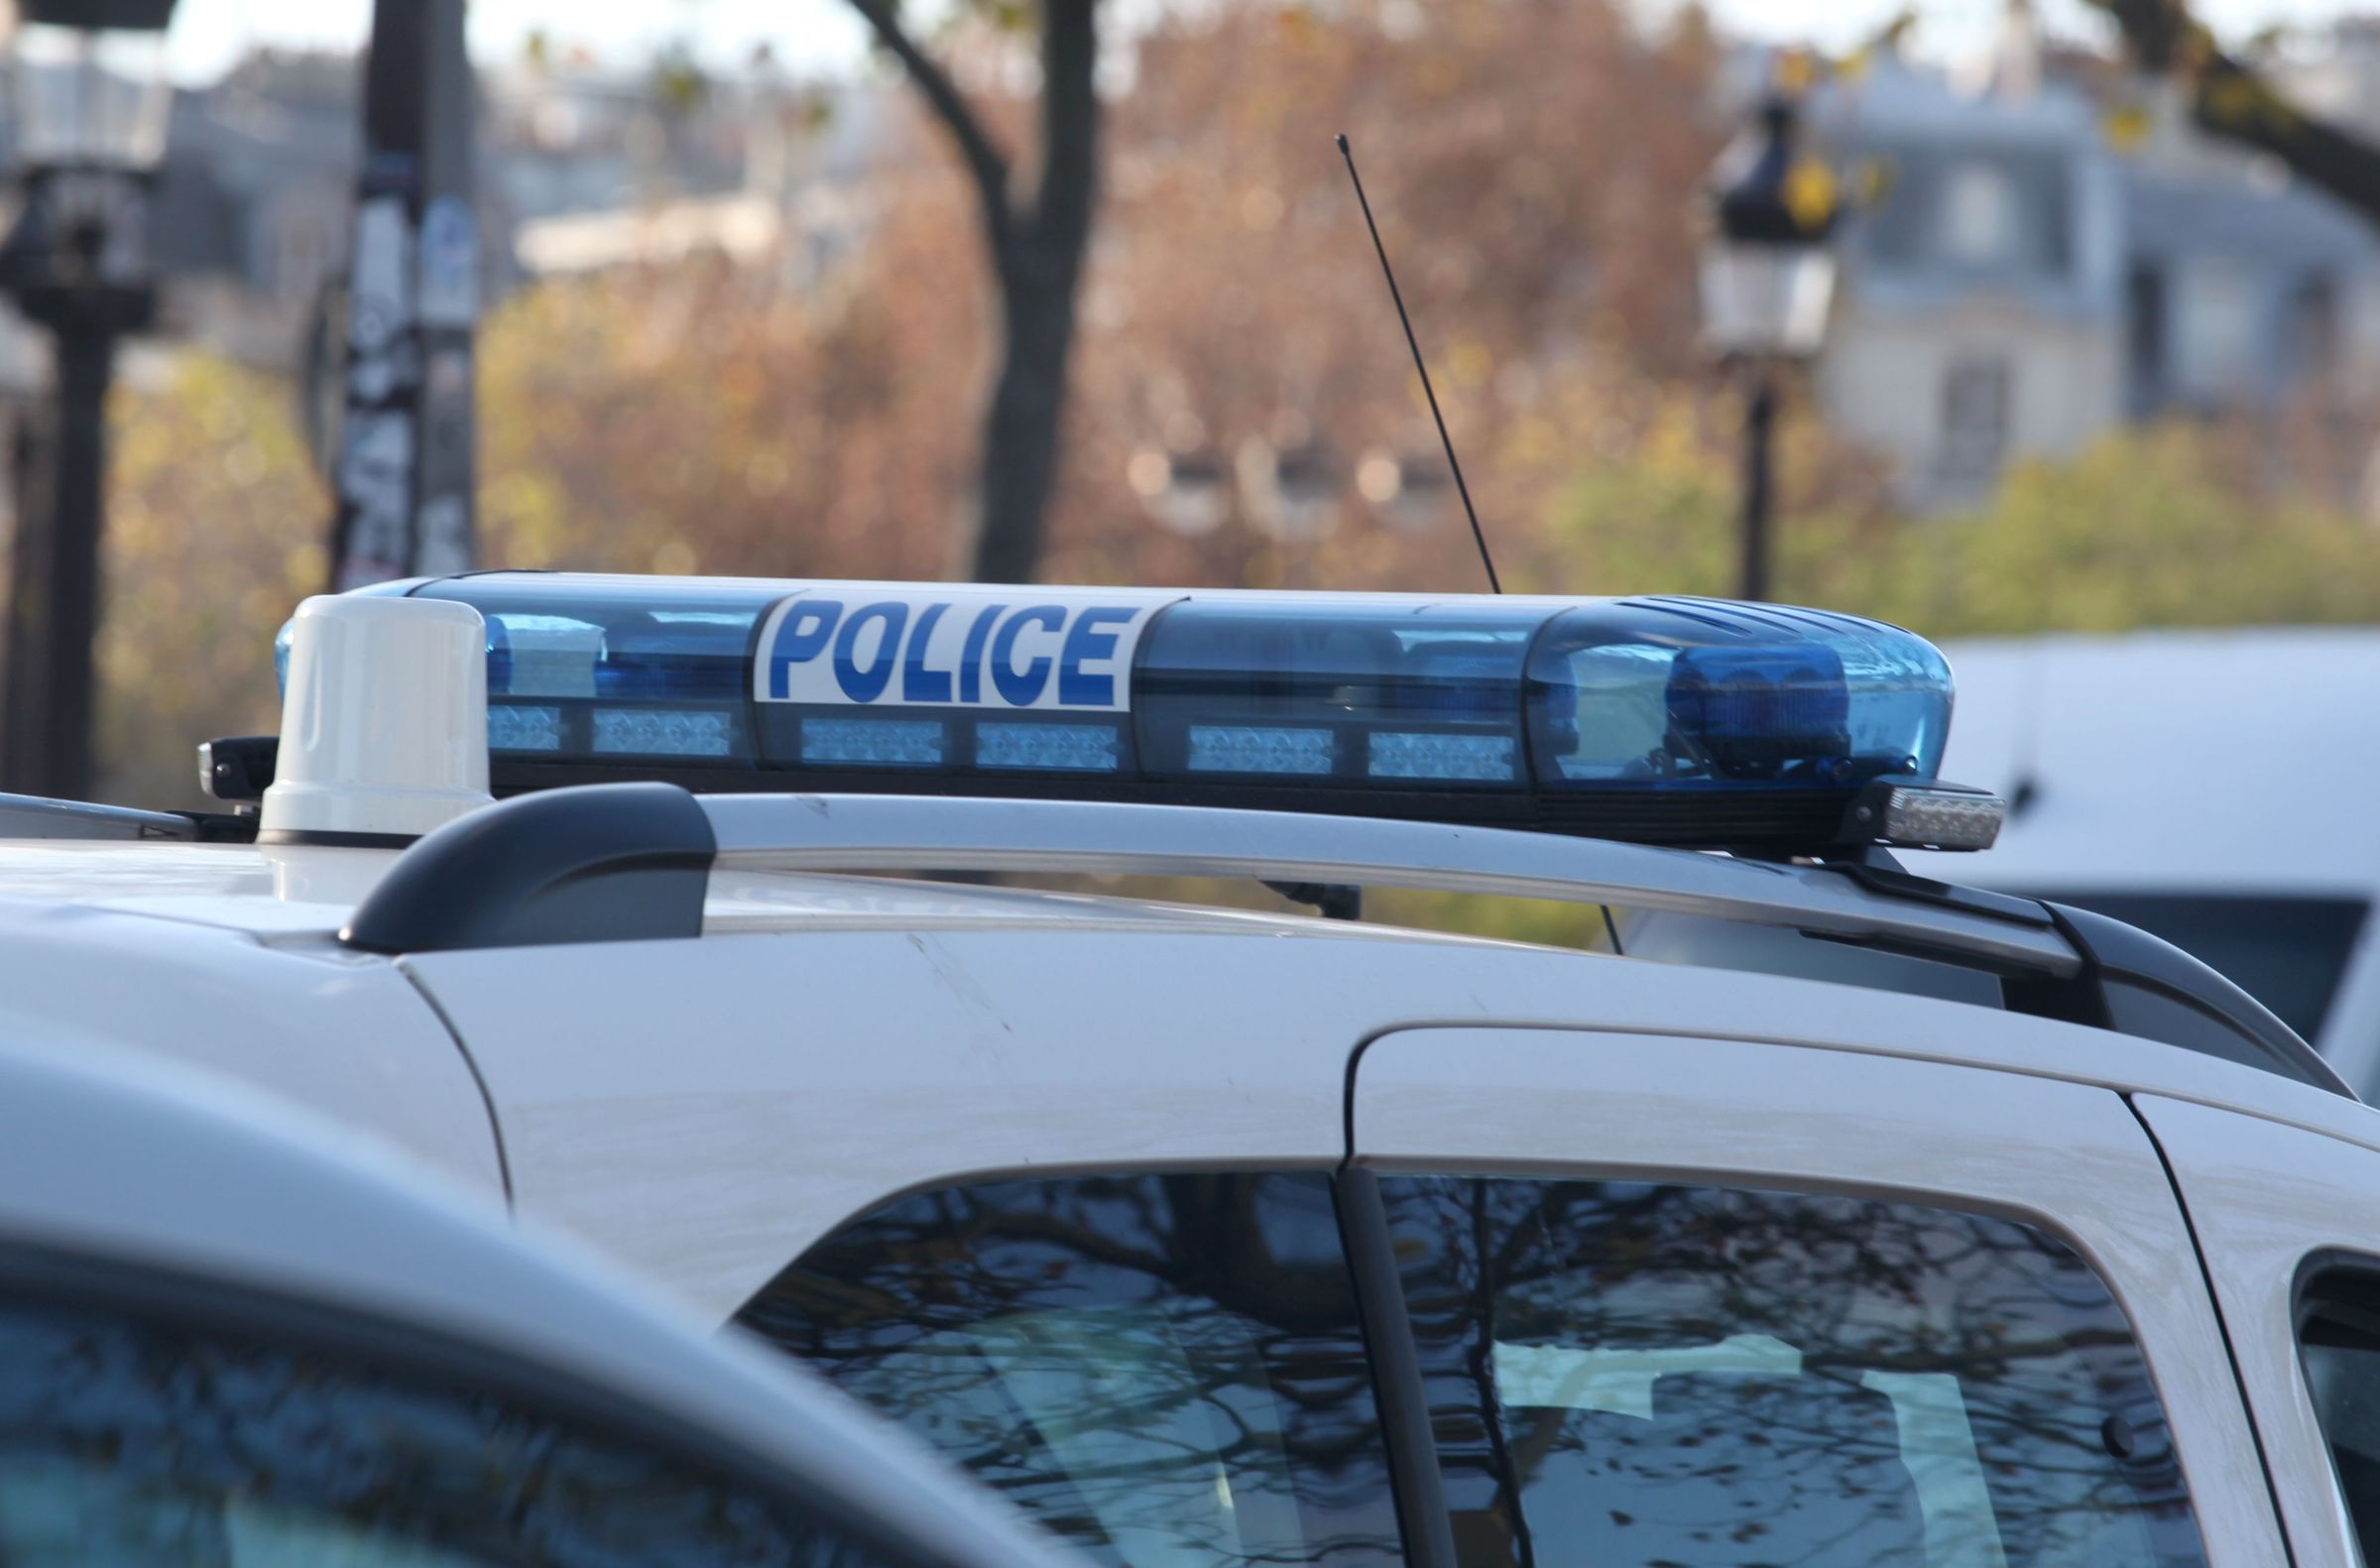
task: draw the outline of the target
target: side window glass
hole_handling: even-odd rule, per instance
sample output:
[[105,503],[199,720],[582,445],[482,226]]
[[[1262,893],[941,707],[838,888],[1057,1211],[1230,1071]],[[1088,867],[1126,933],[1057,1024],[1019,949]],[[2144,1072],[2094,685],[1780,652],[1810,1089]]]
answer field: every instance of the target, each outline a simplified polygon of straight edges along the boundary
[[1423,1370],[1463,1568],[1741,1568],[1782,1563],[1986,1568],[2062,1564],[2140,1568],[2204,1560],[2166,1423],[2124,1317],[2089,1267],[2061,1242],[2017,1223],[1904,1203],[1670,1185],[1425,1177],[1380,1180]]
[[2336,1266],[2311,1276],[2300,1292],[2298,1315],[2300,1356],[2318,1421],[2330,1453],[2337,1485],[2363,1559],[2380,1559],[2380,1263],[2359,1267]]
[[1131,1568],[1241,1568],[1314,1562],[1341,1568],[1401,1568],[1401,1552],[1369,1377],[1327,1176],[1316,1173],[1102,1176],[984,1184],[922,1193],[876,1210],[814,1248],[747,1306],[738,1321],[830,1376],[846,1390],[906,1423],[961,1468],[1099,1560]]
[[268,1344],[77,1307],[0,1304],[0,1563],[12,1568],[639,1568],[695,1563],[752,1568],[896,1568],[842,1529],[762,1489],[716,1478],[655,1447],[547,1415],[475,1388]]

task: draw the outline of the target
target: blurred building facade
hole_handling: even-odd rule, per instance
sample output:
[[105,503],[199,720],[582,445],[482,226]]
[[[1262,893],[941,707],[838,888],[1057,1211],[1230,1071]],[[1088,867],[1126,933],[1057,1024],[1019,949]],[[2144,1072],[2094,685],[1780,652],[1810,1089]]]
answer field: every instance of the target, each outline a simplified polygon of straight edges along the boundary
[[[788,283],[812,282],[855,245],[866,212],[857,190],[887,122],[886,89],[856,84],[827,91],[784,83],[762,63],[737,80],[695,80],[674,100],[661,73],[602,69],[591,61],[524,60],[482,72],[479,224],[483,245],[483,298],[492,301],[536,277],[717,253],[744,266],[783,264]],[[258,50],[212,84],[176,93],[165,162],[159,173],[153,235],[166,290],[160,335],[274,369],[300,369],[327,293],[345,273],[360,135],[360,61],[353,54]],[[32,390],[46,376],[37,345],[0,312],[0,394]],[[0,165],[13,155],[0,117]]]
[[1832,423],[1894,458],[1904,492],[1919,505],[1951,505],[1983,493],[2012,453],[2063,455],[2121,418],[2124,412],[2122,181],[2086,103],[2068,90],[1963,93],[1942,72],[1886,55],[1858,80],[1831,90],[1813,116],[1833,155],[1865,172],[1880,192],[1844,233],[1843,297],[1820,369],[1820,393]]
[[1827,87],[1812,108],[1833,157],[1875,175],[1881,192],[1844,235],[1843,298],[1818,384],[1830,422],[1893,459],[1904,499],[1924,510],[1978,501],[2012,459],[2068,455],[2119,422],[2160,417],[2320,410],[2380,391],[2380,239],[2363,220],[2257,160],[2196,132],[2170,88],[2124,76],[2103,60],[2043,50],[2027,5],[2015,0],[1998,51],[1965,77],[1882,51],[1864,69]]
[[864,178],[881,155],[898,84],[789,82],[762,56],[733,80],[602,69],[588,62],[558,62],[536,53],[487,73],[489,172],[518,220],[514,251],[526,277],[559,277],[629,266],[665,265],[710,253],[747,268],[774,269],[788,288],[813,286],[864,234],[870,210]]

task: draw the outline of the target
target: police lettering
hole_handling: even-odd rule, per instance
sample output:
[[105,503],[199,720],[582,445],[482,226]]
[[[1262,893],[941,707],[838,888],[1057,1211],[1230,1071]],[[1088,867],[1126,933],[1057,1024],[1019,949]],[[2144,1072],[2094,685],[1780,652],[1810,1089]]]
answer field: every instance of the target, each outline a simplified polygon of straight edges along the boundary
[[1121,707],[1120,644],[1141,610],[1118,605],[1069,606],[1050,603],[883,601],[850,605],[838,599],[801,598],[785,606],[764,658],[767,697],[772,700],[977,705],[1018,708],[1049,704],[1064,707]]

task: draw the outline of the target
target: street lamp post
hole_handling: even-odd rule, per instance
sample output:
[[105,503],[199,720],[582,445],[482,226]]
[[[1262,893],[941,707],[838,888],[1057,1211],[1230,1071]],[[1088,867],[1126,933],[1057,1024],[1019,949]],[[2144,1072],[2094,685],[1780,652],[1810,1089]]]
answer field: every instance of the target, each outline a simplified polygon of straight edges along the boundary
[[1752,123],[1727,147],[1713,170],[1707,192],[1713,218],[1700,265],[1706,342],[1725,364],[1739,368],[1746,384],[1739,593],[1758,601],[1770,595],[1773,440],[1784,368],[1814,358],[1822,343],[1833,295],[1836,263],[1827,246],[1840,213],[1833,180],[1823,164],[1800,156],[1798,113],[1792,101],[1781,96],[1764,101]]
[[25,318],[49,332],[54,348],[54,400],[45,428],[16,444],[23,471],[7,607],[5,688],[0,694],[0,788],[79,798],[90,794],[93,646],[98,620],[100,543],[104,526],[105,405],[119,343],[153,321],[157,296],[146,230],[149,198],[172,101],[164,73],[163,40],[176,0],[19,0],[11,78],[19,202],[16,219],[0,249],[0,284]]

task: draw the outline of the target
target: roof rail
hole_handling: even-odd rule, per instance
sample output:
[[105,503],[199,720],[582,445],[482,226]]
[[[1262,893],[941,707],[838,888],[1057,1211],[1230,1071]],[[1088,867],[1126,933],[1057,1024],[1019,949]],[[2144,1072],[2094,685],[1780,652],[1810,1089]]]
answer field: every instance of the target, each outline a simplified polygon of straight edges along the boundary
[[192,818],[178,814],[22,794],[0,793],[0,839],[173,839],[187,840],[199,837],[199,826]]
[[406,851],[355,911],[340,939],[357,949],[391,954],[614,940],[699,937],[710,871],[720,867],[783,871],[1076,872],[1224,877],[1498,895],[1702,915],[1918,955],[1998,975],[2009,1010],[2083,1024],[2252,1065],[2353,1100],[2354,1093],[2314,1049],[2239,989],[2189,955],[2117,922],[2038,903],[1969,892],[1858,863],[1814,868],[1624,843],[1440,823],[1130,803],[873,795],[696,795],[668,783],[645,782],[569,787],[516,797],[444,824]]
[[2081,973],[2084,959],[2041,906],[2010,900],[1980,907],[1911,899],[1844,877],[1689,851],[1474,826],[1133,803],[861,795],[694,795],[671,784],[641,783],[576,787],[518,797],[446,825],[412,847],[357,909],[342,938],[357,948],[392,953],[572,941],[699,936],[704,879],[713,867],[805,871],[1079,872],[1247,878],[1497,895],[1699,913],[1944,956],[2000,973],[2066,979]]

